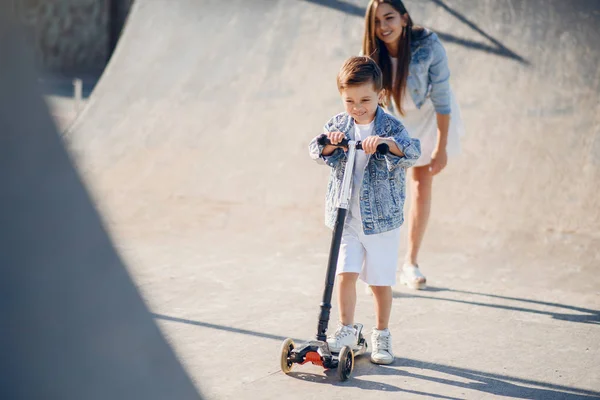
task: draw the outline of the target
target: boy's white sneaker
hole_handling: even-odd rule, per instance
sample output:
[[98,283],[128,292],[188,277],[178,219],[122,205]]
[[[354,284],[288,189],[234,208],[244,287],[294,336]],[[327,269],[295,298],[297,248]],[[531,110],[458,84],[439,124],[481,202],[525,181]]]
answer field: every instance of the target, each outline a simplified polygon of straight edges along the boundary
[[394,357],[392,350],[392,343],[391,334],[388,328],[381,330],[373,329],[372,336],[371,338],[372,342],[371,361],[376,364],[383,364],[385,365],[393,363]]
[[405,285],[414,290],[418,290],[425,289],[426,285],[426,278],[421,272],[418,266],[413,264],[405,263],[401,269],[400,278],[400,283]]
[[355,351],[358,347],[357,345],[358,341],[358,334],[357,330],[354,326],[350,325],[340,325],[336,331],[334,335],[327,338],[327,342],[329,346],[330,351],[334,353],[339,353],[342,347],[348,346]]

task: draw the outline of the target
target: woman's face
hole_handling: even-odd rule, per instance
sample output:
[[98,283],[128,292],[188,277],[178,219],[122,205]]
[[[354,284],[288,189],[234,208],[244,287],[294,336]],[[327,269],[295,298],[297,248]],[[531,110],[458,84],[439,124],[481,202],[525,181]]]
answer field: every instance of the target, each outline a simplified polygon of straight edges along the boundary
[[375,18],[375,33],[377,37],[387,45],[393,44],[397,44],[402,34],[402,30],[406,23],[405,18],[402,18],[401,14],[394,8],[390,5],[386,3],[380,3],[377,8]]

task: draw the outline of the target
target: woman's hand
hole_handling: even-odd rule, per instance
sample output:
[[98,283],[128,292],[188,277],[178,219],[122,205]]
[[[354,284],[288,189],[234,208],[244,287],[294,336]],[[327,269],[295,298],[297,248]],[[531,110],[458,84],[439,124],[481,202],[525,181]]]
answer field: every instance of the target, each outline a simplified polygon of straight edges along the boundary
[[429,170],[434,176],[443,170],[447,164],[447,152],[445,148],[436,148],[432,154],[432,158],[431,162],[429,166]]

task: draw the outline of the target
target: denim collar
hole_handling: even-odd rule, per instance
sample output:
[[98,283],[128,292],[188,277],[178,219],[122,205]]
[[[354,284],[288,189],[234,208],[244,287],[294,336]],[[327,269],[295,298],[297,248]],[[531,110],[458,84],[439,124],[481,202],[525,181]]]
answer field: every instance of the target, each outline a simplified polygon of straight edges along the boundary
[[[392,131],[392,127],[389,118],[381,106],[378,105],[374,120],[375,122],[374,127],[374,131],[377,136],[384,137],[390,136]],[[342,131],[349,140],[350,138],[349,134],[354,127],[355,122],[353,118],[348,114],[344,112],[344,116],[340,122],[340,131]]]
[[432,31],[426,28],[423,28],[425,29],[413,31],[411,35],[410,45],[411,49],[413,52],[423,44],[423,40],[428,38],[432,35]]

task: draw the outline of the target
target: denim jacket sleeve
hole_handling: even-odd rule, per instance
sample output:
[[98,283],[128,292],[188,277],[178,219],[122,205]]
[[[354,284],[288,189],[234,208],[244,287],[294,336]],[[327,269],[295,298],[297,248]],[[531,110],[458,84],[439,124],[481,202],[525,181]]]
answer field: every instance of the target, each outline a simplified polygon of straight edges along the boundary
[[432,86],[431,89],[431,97],[436,113],[443,114],[450,114],[451,110],[450,95],[450,89],[449,80],[450,74],[446,52],[437,35],[433,35],[432,53],[433,57],[429,70],[429,81]]
[[[327,156],[323,156],[322,152],[325,146],[318,144],[317,140],[320,135],[318,135],[310,142],[309,147],[309,154],[311,158],[321,164],[325,164],[335,169],[347,156],[344,150],[340,148],[336,149],[331,155]],[[334,117],[325,125],[324,129],[324,133],[330,132],[335,130],[334,126],[334,122],[336,117]]]
[[414,165],[420,156],[421,154],[420,140],[410,137],[405,127],[401,123],[397,122],[394,127],[394,131],[391,137],[404,155],[400,157],[388,152],[385,156],[387,167],[390,172],[397,168],[408,168]]

